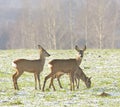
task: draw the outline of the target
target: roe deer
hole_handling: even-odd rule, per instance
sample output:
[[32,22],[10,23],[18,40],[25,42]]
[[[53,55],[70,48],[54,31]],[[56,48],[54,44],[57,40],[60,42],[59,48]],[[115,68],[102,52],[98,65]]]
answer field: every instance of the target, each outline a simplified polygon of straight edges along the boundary
[[[91,76],[90,78],[86,76],[82,69],[79,67],[79,69],[74,73],[75,79],[74,77],[76,84],[76,85],[79,90],[79,82],[81,78],[82,82],[83,80],[87,88],[90,88],[91,86]],[[77,81],[78,79],[78,83]]]
[[38,79],[39,89],[41,89],[40,82],[40,74],[43,70],[43,69],[45,62],[45,57],[47,57],[51,55],[44,49],[39,45],[38,46],[38,47],[40,51],[40,58],[35,60],[20,59],[15,60],[12,64],[16,69],[16,73],[15,74],[14,73],[12,77],[14,85],[14,89],[15,89],[19,90],[17,82],[18,78],[24,73],[24,71],[32,73],[34,73],[35,83],[35,89],[37,89],[37,81]]
[[69,74],[70,78],[70,90],[74,90],[75,89],[74,86],[74,73],[78,68],[79,70],[79,66],[82,60],[83,54],[86,48],[86,45],[85,47],[82,51],[77,47],[79,46],[75,46],[75,48],[78,52],[79,53],[77,57],[74,59],[55,59],[49,62],[49,66],[51,70],[51,73],[45,77],[44,83],[43,86],[42,91],[44,91],[45,86],[46,82],[50,77],[52,78],[51,81],[50,85],[52,85],[55,91],[55,87],[53,83],[53,79],[57,77],[59,77],[65,73]]
[[[61,89],[62,87],[60,80],[60,78],[63,74],[64,76],[64,72],[57,72],[51,79],[51,81],[49,85],[49,88],[51,88],[53,79],[57,78],[58,83]],[[76,60],[81,62],[78,62],[78,65],[80,65],[84,54],[84,52],[86,49],[86,44],[85,47],[83,49],[79,49],[78,46],[75,46],[75,48],[79,53],[81,56],[82,57],[78,56],[78,60]],[[53,86],[54,91],[55,91],[55,87]],[[76,79],[77,79],[77,78],[76,77]]]

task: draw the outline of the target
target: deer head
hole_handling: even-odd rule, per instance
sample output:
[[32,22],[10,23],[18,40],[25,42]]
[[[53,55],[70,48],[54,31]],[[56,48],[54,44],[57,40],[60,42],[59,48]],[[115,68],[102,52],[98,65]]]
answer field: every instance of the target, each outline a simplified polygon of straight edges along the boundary
[[49,57],[50,55],[42,46],[38,45],[38,49],[40,50],[40,55],[43,56],[44,54],[44,57]]
[[86,81],[85,82],[87,88],[90,88],[91,86],[91,77],[87,77]]
[[79,49],[79,48],[76,44],[75,48],[78,53],[79,51],[79,53],[81,56],[82,58],[84,54],[84,52],[86,49],[86,44],[83,49]]

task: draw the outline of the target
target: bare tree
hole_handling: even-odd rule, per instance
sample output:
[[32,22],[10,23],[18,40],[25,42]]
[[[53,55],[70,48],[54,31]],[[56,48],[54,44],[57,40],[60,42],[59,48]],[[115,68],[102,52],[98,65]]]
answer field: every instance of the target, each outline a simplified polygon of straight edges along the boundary
[[20,34],[21,38],[22,42],[21,40],[22,44],[21,42],[22,47],[28,48],[33,47],[35,47],[36,44],[34,43],[36,42],[35,39],[35,29],[34,31],[35,27],[35,24],[33,23],[32,16],[33,15],[32,10],[32,5],[31,1],[27,0],[26,1],[22,1],[22,8],[21,15],[18,20],[20,28]]
[[[119,19],[120,15],[120,1],[118,0],[63,0],[35,0],[37,1],[29,0],[22,0],[18,2],[13,0],[10,1],[6,1],[9,5],[8,7],[1,4],[0,5],[0,11],[1,9],[0,18],[0,25],[1,23],[0,32],[0,44],[4,45],[3,44],[3,39],[4,41],[5,45],[0,47],[11,48],[33,48],[38,44],[40,43],[41,45],[50,49],[64,49],[73,48],[74,44],[83,45],[85,44],[88,45],[88,48],[116,48],[120,47],[119,42],[119,35],[120,23]],[[19,39],[19,43],[17,42]]]
[[85,43],[87,47],[88,35],[88,0],[86,0],[86,10],[85,23],[85,42],[87,43]]
[[107,26],[107,23],[105,21],[106,14],[106,10],[108,9],[110,1],[108,2],[107,2],[109,4],[106,4],[106,2],[104,0],[100,0],[102,1],[98,1],[94,2],[96,3],[93,9],[96,10],[95,15],[95,17],[93,19],[93,24],[95,28],[96,32],[96,37],[98,40],[98,48],[102,49],[103,47],[104,49],[104,41],[106,37],[107,39],[107,36],[105,32],[107,31],[105,30],[109,28],[105,27]]
[[69,0],[69,5],[68,3],[69,7],[69,26],[70,30],[69,28],[70,36],[70,40],[71,48],[72,50],[74,46],[73,45],[74,40],[72,39],[74,38],[73,35],[74,37],[73,32],[73,13],[72,8],[73,8],[72,4],[72,0]]
[[47,32],[48,39],[49,37],[50,39],[49,38],[50,41],[50,47],[56,49],[57,47],[56,42],[57,44],[56,39],[56,13],[55,9],[52,5],[52,1],[46,1],[46,12],[45,10],[46,14],[47,14],[45,20],[46,18],[45,24],[44,25]]
[[117,5],[118,4],[116,0],[116,6],[115,5],[116,9],[115,7],[115,13],[113,21],[113,28],[112,26],[113,31],[111,37],[112,35],[112,45],[111,43],[112,46],[110,47],[115,48],[115,41],[116,37],[115,34],[116,36],[116,31],[117,25],[119,18],[118,20],[119,16],[119,11],[120,9],[118,5],[117,7]]

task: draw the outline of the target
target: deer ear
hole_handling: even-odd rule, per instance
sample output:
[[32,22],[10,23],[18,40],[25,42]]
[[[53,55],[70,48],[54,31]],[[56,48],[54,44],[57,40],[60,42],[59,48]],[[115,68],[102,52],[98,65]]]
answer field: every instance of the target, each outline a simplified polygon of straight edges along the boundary
[[92,77],[89,77],[90,80]]
[[79,47],[76,45],[75,48],[77,51],[80,51]]
[[86,49],[86,46],[85,44],[83,51],[87,50]]
[[42,48],[39,44],[38,47],[39,49],[43,49]]

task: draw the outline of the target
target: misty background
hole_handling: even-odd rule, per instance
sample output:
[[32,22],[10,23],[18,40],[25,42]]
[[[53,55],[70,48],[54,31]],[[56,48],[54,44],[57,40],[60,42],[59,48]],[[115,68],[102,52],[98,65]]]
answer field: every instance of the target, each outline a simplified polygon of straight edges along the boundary
[[73,49],[76,44],[82,47],[86,44],[88,48],[96,48],[101,49],[108,48],[112,49],[113,48],[120,48],[120,0],[0,0],[0,49],[7,49],[30,48],[35,48],[39,44],[46,48],[47,49]]

